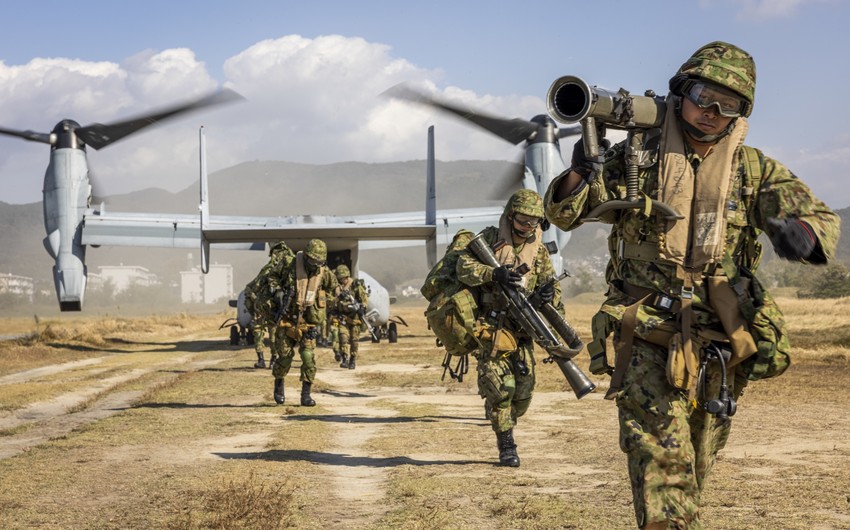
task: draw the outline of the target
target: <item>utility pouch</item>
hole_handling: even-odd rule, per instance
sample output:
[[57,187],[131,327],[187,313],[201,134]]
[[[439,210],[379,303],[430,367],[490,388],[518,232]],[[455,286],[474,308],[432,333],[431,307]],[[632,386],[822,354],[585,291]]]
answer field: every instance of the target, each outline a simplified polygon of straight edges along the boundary
[[480,342],[485,345],[489,344],[493,346],[489,349],[489,356],[494,359],[502,357],[518,349],[518,343],[514,335],[509,331],[503,328],[483,327],[478,330],[477,336]]
[[320,289],[317,294],[317,300],[316,305],[320,308],[326,308],[327,304],[327,294],[325,290]]
[[[726,276],[709,276],[707,280],[709,303],[721,322],[725,333],[729,339],[732,352],[731,358],[726,362],[729,367],[737,365],[757,352],[758,348],[742,313],[737,295],[731,286]],[[741,278],[741,290],[748,289],[750,282],[745,278]]]
[[303,331],[302,326],[297,326],[287,323],[287,325],[281,327],[284,327],[286,336],[291,339],[295,341],[300,341],[303,335]]
[[790,366],[790,343],[785,328],[784,316],[773,298],[763,287],[757,278],[749,271],[742,268],[741,272],[749,277],[752,300],[752,305],[748,307],[742,306],[745,317],[750,308],[754,313],[750,321],[750,331],[757,347],[757,352],[741,364],[749,380],[759,380],[779,376]]
[[670,338],[668,344],[668,354],[666,368],[666,373],[668,381],[674,387],[684,390],[688,388],[688,374],[687,367],[681,334],[675,332]]

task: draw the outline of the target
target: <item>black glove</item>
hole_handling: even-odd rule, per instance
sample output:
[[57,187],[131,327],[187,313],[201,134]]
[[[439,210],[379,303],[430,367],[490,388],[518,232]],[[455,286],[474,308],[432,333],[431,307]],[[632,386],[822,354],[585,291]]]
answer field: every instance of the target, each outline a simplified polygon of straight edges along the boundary
[[511,287],[511,288],[519,286],[523,276],[513,269],[503,265],[502,266],[495,268],[493,272],[493,280],[504,287]]
[[529,301],[535,309],[540,310],[544,304],[551,303],[554,298],[555,290],[554,283],[550,282],[547,282],[535,290],[533,294],[529,297]]
[[817,237],[809,224],[797,218],[782,219],[770,218],[767,222],[771,241],[778,256],[791,260],[804,260],[810,257],[818,242]]
[[[583,136],[574,145],[571,161],[571,169],[580,175],[585,180],[587,181],[593,170],[593,160],[589,159],[585,154]],[[601,153],[609,148],[610,143],[607,139],[601,138],[599,148]]]
[[550,303],[553,301],[555,293],[555,286],[553,282],[548,282],[537,290],[538,296],[542,304]]

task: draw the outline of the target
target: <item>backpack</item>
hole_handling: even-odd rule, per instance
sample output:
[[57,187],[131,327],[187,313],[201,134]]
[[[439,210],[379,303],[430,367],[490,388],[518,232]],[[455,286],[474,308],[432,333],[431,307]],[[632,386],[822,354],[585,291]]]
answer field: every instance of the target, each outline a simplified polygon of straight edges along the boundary
[[[444,368],[450,371],[452,378],[461,381],[468,366],[467,355],[480,346],[475,334],[475,326],[478,314],[478,307],[475,290],[462,284],[456,277],[455,270],[457,260],[475,234],[467,230],[460,230],[455,235],[444,256],[436,263],[427,276],[420,291],[429,302],[425,314],[429,327],[436,336],[437,345],[445,348],[446,356],[443,362]],[[450,368],[449,364],[452,356],[461,356],[455,369]]]

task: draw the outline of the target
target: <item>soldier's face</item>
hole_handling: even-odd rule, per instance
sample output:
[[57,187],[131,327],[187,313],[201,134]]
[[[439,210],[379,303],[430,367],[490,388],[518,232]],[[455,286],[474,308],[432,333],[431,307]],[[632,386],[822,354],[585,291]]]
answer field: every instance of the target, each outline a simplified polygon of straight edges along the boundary
[[734,118],[726,117],[719,114],[715,105],[705,108],[700,108],[689,99],[683,97],[682,104],[682,119],[707,135],[714,135],[719,134],[726,129],[729,124]]

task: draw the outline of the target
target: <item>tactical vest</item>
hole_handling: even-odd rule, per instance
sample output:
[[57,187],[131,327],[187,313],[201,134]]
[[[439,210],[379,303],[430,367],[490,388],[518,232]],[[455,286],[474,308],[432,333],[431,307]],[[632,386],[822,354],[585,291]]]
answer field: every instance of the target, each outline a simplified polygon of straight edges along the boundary
[[[752,224],[752,212],[764,172],[764,159],[761,151],[747,146],[742,146],[743,163],[735,176],[727,204],[727,237],[730,230],[738,230],[741,235],[735,249],[730,252],[728,246],[721,263],[709,264],[701,275],[704,280],[712,276],[717,267],[721,267],[738,303],[728,304],[716,312],[721,320],[734,317],[740,310],[757,349],[756,353],[741,361],[749,379],[754,380],[780,375],[790,364],[788,353],[790,349],[781,312],[754,274],[761,257],[761,245],[757,240],[759,231]],[[674,312],[682,311],[683,299],[666,292],[631,287],[626,282],[612,282],[612,269],[608,268],[609,292],[622,292],[639,302],[625,308],[625,313],[616,315],[601,310],[593,319],[593,340],[588,346],[588,351],[593,359],[605,354],[606,339],[615,328],[620,330],[615,371],[609,398],[616,391],[630,355],[631,341],[641,321],[640,313],[643,303]],[[659,257],[659,242],[663,235],[654,216],[648,216],[640,222],[618,224],[609,236],[610,266],[616,268],[626,261],[646,262],[646,267],[665,264]],[[671,368],[668,361],[668,379],[679,388],[693,387],[694,381],[688,379],[688,368],[683,358],[681,366]],[[676,331],[659,326],[657,332],[641,335],[643,339],[668,348],[667,342]],[[704,334],[709,340],[713,335],[707,329]],[[693,359],[688,359],[688,364],[693,372]],[[731,314],[719,314],[727,311]]]

